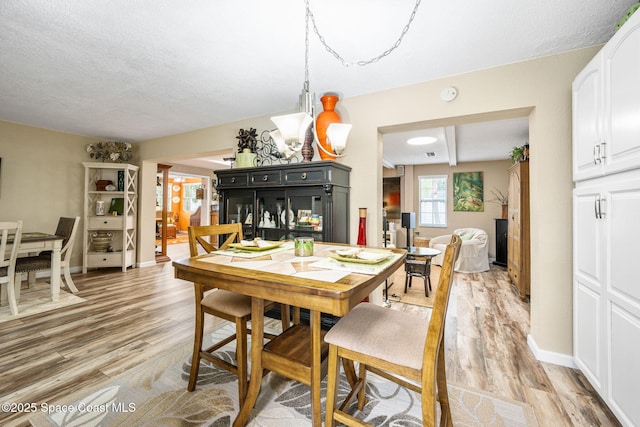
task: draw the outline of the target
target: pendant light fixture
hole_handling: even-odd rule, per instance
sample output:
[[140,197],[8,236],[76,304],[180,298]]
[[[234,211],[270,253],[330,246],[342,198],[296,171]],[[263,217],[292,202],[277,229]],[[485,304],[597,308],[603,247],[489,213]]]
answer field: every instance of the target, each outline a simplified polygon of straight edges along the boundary
[[410,26],[414,19],[421,0],[417,0],[408,22],[404,27],[399,37],[391,47],[380,54],[368,60],[349,63],[337,52],[325,42],[325,38],[321,35],[309,6],[309,0],[305,0],[305,78],[299,100],[300,112],[271,118],[278,129],[269,133],[277,147],[281,158],[290,159],[298,152],[302,152],[303,162],[310,162],[314,153],[312,144],[315,140],[320,150],[332,157],[343,157],[346,149],[346,143],[352,125],[344,123],[331,123],[327,128],[327,142],[331,150],[327,150],[318,143],[314,130],[315,117],[314,113],[315,95],[310,92],[309,77],[309,25],[311,20],[314,31],[325,49],[335,57],[343,66],[348,67],[355,65],[364,66],[374,63],[389,55],[392,51],[399,47]]

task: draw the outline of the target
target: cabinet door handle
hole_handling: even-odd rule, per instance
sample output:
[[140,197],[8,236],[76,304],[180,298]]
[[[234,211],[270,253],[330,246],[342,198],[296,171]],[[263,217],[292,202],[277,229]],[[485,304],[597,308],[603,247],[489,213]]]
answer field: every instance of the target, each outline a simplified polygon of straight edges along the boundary
[[602,197],[601,194],[597,194],[594,201],[595,217],[597,219],[602,219],[606,214],[607,213],[602,211],[602,202],[606,202],[606,198]]
[[594,165],[597,165],[598,161],[597,152],[597,150],[599,146],[600,145],[594,144],[593,149],[593,159]]
[[604,158],[605,160],[606,158],[606,142],[602,141],[601,141],[599,145],[599,161],[602,162]]
[[305,172],[304,171],[301,175],[301,179],[304,180],[306,180],[307,176],[307,173]]

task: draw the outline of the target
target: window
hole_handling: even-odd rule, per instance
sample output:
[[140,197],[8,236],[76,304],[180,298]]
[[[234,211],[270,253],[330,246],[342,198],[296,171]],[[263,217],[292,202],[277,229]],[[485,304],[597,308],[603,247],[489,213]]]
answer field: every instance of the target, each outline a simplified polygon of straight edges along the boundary
[[447,227],[447,175],[430,175],[428,176],[422,176],[418,177],[419,185],[420,204],[419,219],[420,226],[433,227]]
[[202,184],[196,183],[184,183],[183,186],[183,210],[188,212],[192,212],[196,210],[201,204],[201,200],[196,198],[196,190],[202,187]]

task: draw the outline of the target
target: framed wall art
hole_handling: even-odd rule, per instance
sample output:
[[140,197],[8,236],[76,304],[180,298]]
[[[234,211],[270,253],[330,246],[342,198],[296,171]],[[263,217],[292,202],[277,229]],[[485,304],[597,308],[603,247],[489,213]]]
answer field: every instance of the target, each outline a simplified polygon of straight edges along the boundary
[[462,172],[453,174],[453,211],[472,212],[484,212],[483,186],[483,172]]

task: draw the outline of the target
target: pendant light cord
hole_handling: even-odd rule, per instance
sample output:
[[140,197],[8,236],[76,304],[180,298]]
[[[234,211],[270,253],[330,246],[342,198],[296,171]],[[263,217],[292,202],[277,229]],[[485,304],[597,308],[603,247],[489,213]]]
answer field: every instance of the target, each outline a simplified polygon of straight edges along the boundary
[[338,53],[331,47],[327,43],[325,39],[320,33],[316,24],[314,16],[310,9],[309,0],[305,0],[306,8],[306,28],[305,51],[305,81],[309,82],[308,73],[308,49],[309,43],[308,39],[309,27],[309,19],[311,19],[314,31],[325,48],[330,53],[345,67],[349,67],[354,65],[361,66],[365,66],[377,62],[388,55],[400,46],[414,19],[421,1],[422,0],[416,0],[416,2],[408,22],[404,27],[399,37],[393,45],[393,46],[376,56],[368,60],[362,60],[355,62],[348,62]]

